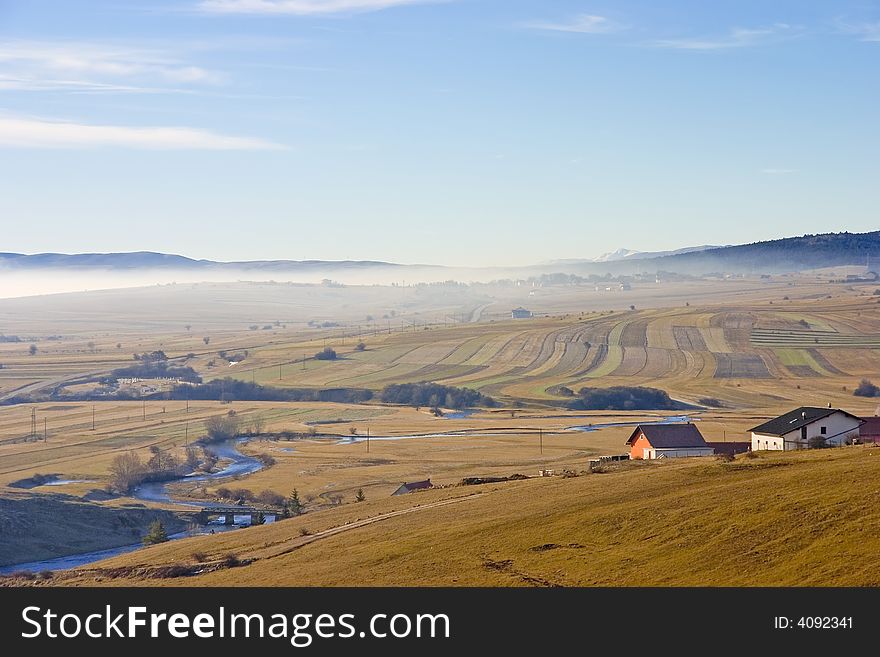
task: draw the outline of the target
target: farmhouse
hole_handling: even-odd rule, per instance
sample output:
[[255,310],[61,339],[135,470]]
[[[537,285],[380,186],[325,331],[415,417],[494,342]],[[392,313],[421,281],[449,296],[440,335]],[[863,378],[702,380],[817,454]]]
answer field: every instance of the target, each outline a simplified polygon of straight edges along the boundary
[[434,488],[430,479],[414,482],[405,482],[391,494],[393,496],[405,494],[418,490]]
[[522,307],[517,308],[512,310],[511,313],[511,317],[514,319],[532,318],[532,312]]
[[751,429],[751,438],[752,450],[792,450],[803,449],[823,445],[841,445],[859,435],[859,428],[865,421],[841,409],[814,407],[800,407]]
[[697,427],[691,423],[684,424],[646,424],[637,426],[626,443],[630,448],[630,459],[652,459],[686,457],[711,455],[715,452],[712,447],[708,445]]

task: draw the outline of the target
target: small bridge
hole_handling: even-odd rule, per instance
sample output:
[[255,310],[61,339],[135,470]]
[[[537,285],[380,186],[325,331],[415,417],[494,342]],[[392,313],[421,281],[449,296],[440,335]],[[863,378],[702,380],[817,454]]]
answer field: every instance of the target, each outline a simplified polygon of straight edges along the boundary
[[203,525],[207,525],[212,516],[223,516],[225,525],[233,525],[235,516],[241,516],[245,515],[250,517],[250,523],[255,525],[255,520],[260,514],[267,515],[273,515],[277,517],[280,513],[276,510],[272,509],[263,509],[254,507],[234,505],[213,505],[203,507],[196,516],[196,521]]

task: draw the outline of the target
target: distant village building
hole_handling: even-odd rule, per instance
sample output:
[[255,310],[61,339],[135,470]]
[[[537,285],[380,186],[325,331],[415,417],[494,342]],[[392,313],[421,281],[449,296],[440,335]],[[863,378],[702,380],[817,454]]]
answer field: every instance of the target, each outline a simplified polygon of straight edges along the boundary
[[713,455],[714,451],[712,447],[708,445],[697,427],[691,423],[684,424],[646,424],[637,426],[626,443],[630,448],[630,459],[654,459],[705,456]]
[[532,312],[522,307],[517,308],[512,310],[511,315],[512,319],[523,319],[532,317]]
[[433,485],[429,478],[427,480],[412,482],[405,482],[391,494],[393,496],[405,494],[418,490],[429,489],[433,488]]
[[816,407],[800,407],[751,429],[751,440],[752,450],[790,450],[807,449],[821,443],[839,446],[859,435],[860,427],[865,421],[841,409]]

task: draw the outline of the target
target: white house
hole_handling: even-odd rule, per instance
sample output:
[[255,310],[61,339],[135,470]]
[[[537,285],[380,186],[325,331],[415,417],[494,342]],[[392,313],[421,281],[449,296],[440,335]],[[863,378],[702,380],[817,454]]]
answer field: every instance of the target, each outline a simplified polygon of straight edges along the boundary
[[858,435],[863,420],[843,410],[831,408],[801,407],[751,429],[751,440],[752,450],[793,450],[810,448],[811,439],[823,438],[827,445],[841,445],[846,443],[853,434]]

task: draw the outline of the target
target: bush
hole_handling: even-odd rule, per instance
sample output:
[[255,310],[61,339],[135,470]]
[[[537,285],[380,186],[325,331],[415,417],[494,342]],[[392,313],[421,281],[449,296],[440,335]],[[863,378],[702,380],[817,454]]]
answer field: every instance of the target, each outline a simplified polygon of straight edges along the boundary
[[299,534],[304,537],[307,536],[311,535],[311,531],[307,528],[302,526],[299,530]]
[[243,564],[241,560],[235,553],[230,552],[223,556],[221,561],[224,566],[230,568],[237,567]]
[[281,495],[273,491],[266,489],[256,495],[256,501],[267,506],[280,508],[285,506],[286,499]]
[[863,379],[856,388],[853,393],[855,396],[868,397],[875,397],[880,396],[880,388],[867,379]]
[[333,360],[337,359],[337,354],[335,350],[330,347],[325,347],[324,349],[316,353],[313,357],[317,360]]
[[198,563],[203,563],[208,560],[208,555],[205,553],[200,551],[196,551],[191,554],[191,558]]
[[363,341],[359,341],[355,347],[356,352],[357,351],[365,351],[366,349],[366,345]]

